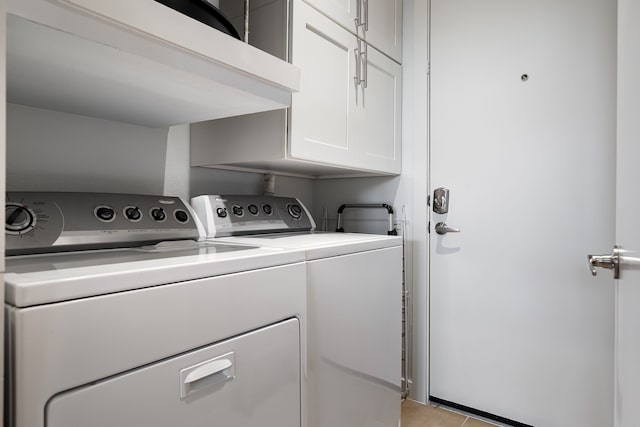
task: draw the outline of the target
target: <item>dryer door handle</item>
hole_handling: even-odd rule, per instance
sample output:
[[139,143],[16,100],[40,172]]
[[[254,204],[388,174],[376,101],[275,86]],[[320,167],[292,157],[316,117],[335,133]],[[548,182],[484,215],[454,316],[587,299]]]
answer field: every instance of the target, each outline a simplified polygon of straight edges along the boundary
[[181,387],[180,394],[181,398],[185,398],[190,394],[197,391],[220,383],[224,383],[235,378],[234,359],[234,353],[232,352],[181,370],[180,372],[181,382]]
[[232,362],[226,358],[221,360],[215,360],[202,366],[191,372],[187,375],[184,381],[185,384],[191,384],[195,382],[199,381],[205,378],[222,372],[228,368],[232,366]]

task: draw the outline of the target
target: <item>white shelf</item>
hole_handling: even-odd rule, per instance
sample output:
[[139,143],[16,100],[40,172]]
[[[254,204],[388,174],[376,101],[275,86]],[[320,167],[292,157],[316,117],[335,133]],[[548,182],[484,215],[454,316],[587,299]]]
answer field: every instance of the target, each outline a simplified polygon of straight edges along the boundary
[[218,31],[178,13],[153,0],[9,0],[7,20],[7,80],[8,102],[155,127],[195,122],[289,107],[292,93],[299,89],[300,73],[296,67]]

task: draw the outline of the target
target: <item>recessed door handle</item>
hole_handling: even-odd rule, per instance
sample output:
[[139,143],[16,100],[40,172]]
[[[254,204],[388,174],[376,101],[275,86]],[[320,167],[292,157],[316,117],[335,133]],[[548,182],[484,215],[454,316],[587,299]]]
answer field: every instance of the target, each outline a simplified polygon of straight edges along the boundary
[[182,400],[191,394],[235,379],[235,353],[231,352],[180,370],[180,395]]
[[438,222],[435,226],[435,230],[437,234],[442,235],[452,232],[460,232],[461,230],[459,229],[447,226],[447,224],[443,222]]

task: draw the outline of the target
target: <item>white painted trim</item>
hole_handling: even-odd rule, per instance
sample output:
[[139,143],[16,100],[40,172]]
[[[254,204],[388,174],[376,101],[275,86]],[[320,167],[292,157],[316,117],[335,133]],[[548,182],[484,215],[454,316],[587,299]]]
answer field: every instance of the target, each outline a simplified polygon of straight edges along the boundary
[[404,184],[410,189],[407,194],[413,205],[409,222],[409,249],[408,254],[411,258],[410,279],[410,291],[413,313],[412,362],[412,370],[409,374],[410,387],[410,399],[425,403],[428,399],[429,364],[428,357],[428,235],[427,225],[429,216],[427,204],[428,187],[428,59],[429,14],[430,0],[404,0],[403,69],[403,176]]

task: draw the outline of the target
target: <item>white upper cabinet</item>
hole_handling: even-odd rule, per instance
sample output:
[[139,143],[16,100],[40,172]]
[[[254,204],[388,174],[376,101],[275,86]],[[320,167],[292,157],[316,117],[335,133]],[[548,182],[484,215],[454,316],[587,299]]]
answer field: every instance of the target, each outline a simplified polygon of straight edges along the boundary
[[358,134],[357,111],[357,103],[358,87],[355,81],[359,64],[355,52],[358,45],[355,37],[303,3],[295,3],[293,11],[292,42],[292,62],[306,71],[301,86],[301,92],[292,101],[289,153],[291,157],[343,166],[355,166],[359,163],[356,154]]
[[401,97],[401,66],[340,27],[302,2],[296,2],[293,9],[292,62],[304,70],[301,91],[293,97],[291,111],[291,135],[289,149],[291,157],[343,166],[349,166],[362,170],[390,173],[400,173],[401,125],[400,121]]
[[[191,128],[191,145],[192,165],[291,173],[313,176],[342,176],[392,174],[401,174],[401,66],[301,0],[293,0],[290,19],[290,35],[283,38],[269,37],[277,50],[288,41],[291,62],[302,69],[301,91],[293,95],[291,108],[287,112],[277,111],[193,124]],[[285,1],[270,3],[279,13],[260,12],[266,16],[286,18]],[[260,24],[253,28],[262,29]]]
[[366,88],[362,88],[361,97],[358,112],[359,119],[358,128],[360,129],[358,142],[360,163],[366,169],[383,171],[399,174],[401,170],[401,93],[402,89],[401,72],[401,66],[374,49],[367,47],[365,56],[367,64],[365,71]]
[[351,32],[364,39],[368,43],[398,62],[402,61],[402,0],[304,0],[308,3]]
[[284,61],[175,11],[153,0],[9,0],[7,14],[7,94],[9,102],[155,127],[187,123],[289,107],[292,92],[299,90],[300,69]]

